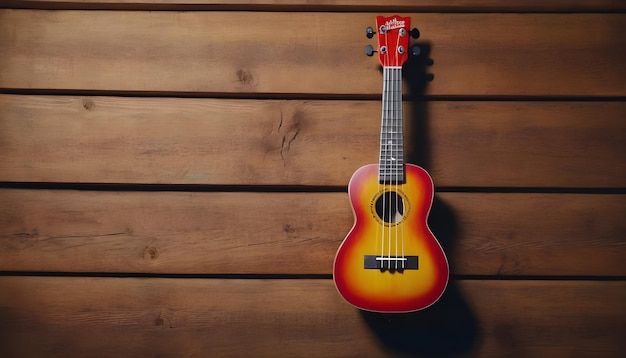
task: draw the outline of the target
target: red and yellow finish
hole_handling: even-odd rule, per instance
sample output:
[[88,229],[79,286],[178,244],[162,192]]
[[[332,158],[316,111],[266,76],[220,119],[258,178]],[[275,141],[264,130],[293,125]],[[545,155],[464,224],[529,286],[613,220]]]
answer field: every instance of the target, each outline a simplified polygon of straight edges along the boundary
[[[409,312],[423,309],[435,303],[442,295],[447,285],[449,273],[448,261],[440,245],[427,225],[427,219],[433,200],[433,183],[428,173],[420,167],[410,164],[406,164],[405,184],[379,184],[377,163],[360,167],[351,178],[348,189],[355,220],[354,225],[340,246],[335,258],[333,271],[335,284],[340,294],[350,303],[360,309],[377,312]],[[391,242],[390,255],[418,256],[418,270],[410,270],[394,271],[364,268],[364,255],[380,255],[382,250],[381,237],[383,233]],[[402,218],[395,223],[386,223],[376,214],[375,201],[384,191],[395,191],[403,198],[404,210]],[[395,247],[403,247],[403,253],[399,250]]]

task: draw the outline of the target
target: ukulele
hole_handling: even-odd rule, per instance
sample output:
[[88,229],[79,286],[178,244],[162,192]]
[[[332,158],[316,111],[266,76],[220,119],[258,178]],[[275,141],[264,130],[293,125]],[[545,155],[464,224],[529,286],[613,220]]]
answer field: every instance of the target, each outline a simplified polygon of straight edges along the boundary
[[[428,214],[432,205],[434,189],[432,179],[424,169],[416,165],[404,163],[403,142],[402,93],[402,66],[407,59],[410,18],[397,16],[389,17],[377,16],[378,52],[383,71],[382,112],[379,163],[366,165],[358,169],[351,178],[347,189],[354,216],[354,224],[339,248],[334,261],[333,276],[337,290],[346,301],[362,310],[385,313],[397,313],[421,310],[435,303],[442,295],[447,285],[449,272],[448,261],[439,243],[427,225]],[[373,30],[368,28],[368,37],[373,37]],[[372,53],[371,46],[367,52]]]

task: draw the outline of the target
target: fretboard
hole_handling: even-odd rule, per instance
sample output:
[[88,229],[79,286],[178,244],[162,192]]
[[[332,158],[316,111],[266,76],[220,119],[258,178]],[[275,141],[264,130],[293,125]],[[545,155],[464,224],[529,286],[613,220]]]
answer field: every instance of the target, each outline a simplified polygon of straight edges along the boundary
[[383,67],[383,76],[382,109],[380,144],[379,167],[379,182],[387,184],[399,184],[405,182],[403,139],[402,93],[402,67]]

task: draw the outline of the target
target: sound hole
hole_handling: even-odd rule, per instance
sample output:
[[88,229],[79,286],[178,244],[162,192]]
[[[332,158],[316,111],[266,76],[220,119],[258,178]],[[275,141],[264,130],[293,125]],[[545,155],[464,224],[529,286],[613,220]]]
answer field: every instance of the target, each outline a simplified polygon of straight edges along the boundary
[[389,223],[395,223],[399,222],[402,218],[404,213],[404,206],[403,202],[402,197],[393,191],[388,191],[379,197],[376,202],[376,212],[379,218],[381,218],[384,222]]

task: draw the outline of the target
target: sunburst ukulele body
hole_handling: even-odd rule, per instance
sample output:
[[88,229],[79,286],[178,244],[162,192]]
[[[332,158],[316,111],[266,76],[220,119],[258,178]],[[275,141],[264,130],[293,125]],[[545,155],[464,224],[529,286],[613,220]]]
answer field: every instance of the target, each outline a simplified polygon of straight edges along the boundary
[[334,261],[333,276],[338,291],[348,302],[360,309],[377,312],[408,312],[420,310],[433,304],[441,297],[447,285],[449,273],[447,258],[440,245],[427,225],[427,220],[433,199],[433,183],[427,172],[420,167],[404,163],[403,154],[401,65],[406,61],[406,50],[408,43],[409,18],[395,16],[387,18],[378,16],[379,57],[383,66],[383,106],[379,164],[366,165],[355,172],[350,181],[348,190],[355,220],[354,225],[339,248]]

